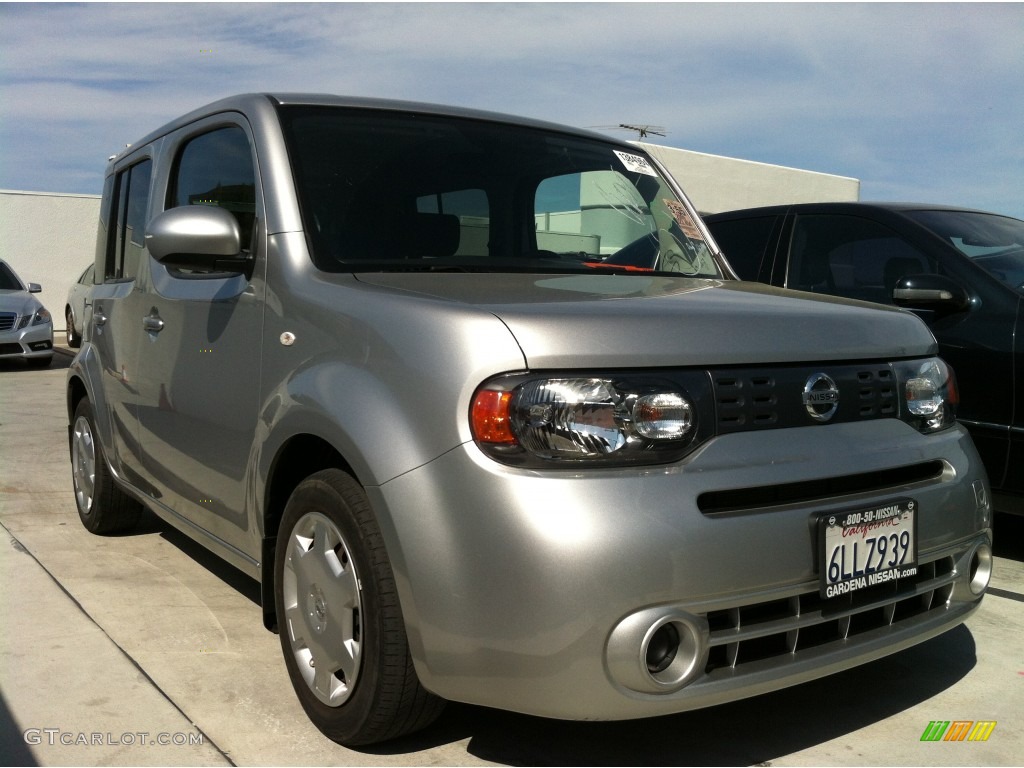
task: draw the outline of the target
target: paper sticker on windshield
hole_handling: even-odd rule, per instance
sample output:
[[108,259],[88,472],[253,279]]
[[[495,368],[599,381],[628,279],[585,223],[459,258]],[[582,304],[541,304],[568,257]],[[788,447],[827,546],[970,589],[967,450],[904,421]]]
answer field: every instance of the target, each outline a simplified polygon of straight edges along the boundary
[[704,241],[698,228],[690,215],[684,206],[679,201],[668,199],[663,199],[662,202],[670,212],[682,231],[688,238],[699,241]]
[[644,157],[616,150],[613,150],[628,171],[653,176],[657,176],[657,172],[653,169],[649,163]]

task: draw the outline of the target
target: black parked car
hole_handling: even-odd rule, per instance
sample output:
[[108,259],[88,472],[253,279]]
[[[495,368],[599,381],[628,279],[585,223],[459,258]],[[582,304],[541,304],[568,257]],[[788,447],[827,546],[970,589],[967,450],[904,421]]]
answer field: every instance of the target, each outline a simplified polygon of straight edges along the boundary
[[958,376],[961,400],[958,416],[969,429],[990,476],[995,509],[1024,514],[1024,221],[987,212],[939,206],[898,203],[814,203],[757,208],[705,216],[705,220],[739,277],[800,290],[897,305],[914,311],[926,321],[940,344],[940,355],[952,364]]

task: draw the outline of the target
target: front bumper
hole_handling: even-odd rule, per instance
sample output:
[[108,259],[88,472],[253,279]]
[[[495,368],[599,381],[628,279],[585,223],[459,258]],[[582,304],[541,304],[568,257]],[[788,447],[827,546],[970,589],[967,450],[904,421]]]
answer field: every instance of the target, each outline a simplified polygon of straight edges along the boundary
[[[981,602],[978,572],[990,554],[991,518],[985,475],[972,443],[960,426],[926,437],[896,419],[734,435],[715,439],[680,464],[640,469],[531,472],[497,465],[469,443],[368,493],[378,515],[393,564],[417,672],[426,687],[444,698],[546,716],[571,719],[623,719],[652,716],[707,706],[792,685],[878,658],[932,637],[961,623]],[[918,576],[831,600],[818,599],[816,514],[876,504],[898,496],[918,501]],[[942,467],[937,476],[865,492],[716,513],[701,512],[696,501],[701,494],[782,484],[797,484],[924,463]],[[669,621],[679,630],[690,662],[661,676],[648,674],[643,656],[654,629]]]
[[53,356],[53,330],[51,322],[28,327],[18,330],[0,331],[0,359],[29,358],[48,358]]

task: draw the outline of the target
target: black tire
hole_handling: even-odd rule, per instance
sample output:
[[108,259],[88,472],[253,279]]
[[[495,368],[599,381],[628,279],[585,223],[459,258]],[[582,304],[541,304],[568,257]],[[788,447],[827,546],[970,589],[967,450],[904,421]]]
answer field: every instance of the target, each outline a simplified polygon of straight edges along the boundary
[[349,474],[335,468],[316,473],[299,484],[288,501],[278,534],[275,562],[275,598],[282,649],[290,680],[307,715],[322,733],[338,743],[351,746],[386,741],[428,726],[441,713],[445,702],[424,690],[414,671],[394,578],[379,528],[362,488]]
[[102,449],[96,438],[95,419],[91,403],[88,398],[83,398],[77,406],[72,427],[70,445],[73,486],[79,517],[86,529],[95,534],[110,534],[129,530],[137,524],[142,508],[140,503],[125,493],[117,486],[109,472]]
[[78,334],[75,330],[72,310],[69,308],[66,309],[66,339],[67,345],[71,348],[79,348],[82,340],[81,334]]

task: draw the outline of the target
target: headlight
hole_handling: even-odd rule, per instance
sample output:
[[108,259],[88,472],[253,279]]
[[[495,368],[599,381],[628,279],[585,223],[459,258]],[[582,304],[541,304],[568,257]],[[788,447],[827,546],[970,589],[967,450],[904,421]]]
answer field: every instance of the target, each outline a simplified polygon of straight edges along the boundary
[[51,316],[48,310],[44,308],[40,308],[33,317],[31,325],[37,325],[51,322]]
[[901,395],[901,417],[923,432],[932,432],[951,426],[955,421],[958,398],[955,376],[951,368],[939,358],[932,358],[924,361],[903,362],[894,364]]
[[546,377],[509,376],[488,382],[477,391],[472,408],[471,421],[474,438],[483,450],[496,459],[512,464],[591,463],[613,464],[654,463],[676,460],[695,446],[698,437],[699,407],[690,390],[706,390],[706,377],[698,374],[686,382],[654,379],[636,376]]

